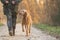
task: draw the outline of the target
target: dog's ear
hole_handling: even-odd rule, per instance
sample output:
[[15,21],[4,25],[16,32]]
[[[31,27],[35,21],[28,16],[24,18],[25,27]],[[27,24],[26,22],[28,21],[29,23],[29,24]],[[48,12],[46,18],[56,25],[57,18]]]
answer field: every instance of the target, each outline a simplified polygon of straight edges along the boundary
[[24,15],[27,16],[27,12],[24,12]]

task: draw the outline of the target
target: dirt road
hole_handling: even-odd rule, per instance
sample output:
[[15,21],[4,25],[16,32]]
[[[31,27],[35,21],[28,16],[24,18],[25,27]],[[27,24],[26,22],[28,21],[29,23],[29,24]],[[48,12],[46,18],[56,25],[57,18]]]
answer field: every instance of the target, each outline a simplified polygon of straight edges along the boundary
[[58,40],[56,38],[52,37],[51,36],[46,34],[39,30],[33,27],[32,26],[31,32],[32,30],[30,37],[26,38],[28,37],[26,37],[24,32],[22,32],[21,27],[20,23],[19,25],[18,23],[16,26],[16,35],[11,37],[10,35],[9,37],[7,26],[6,25],[1,27],[0,28],[0,40],[28,40],[26,39],[35,40]]

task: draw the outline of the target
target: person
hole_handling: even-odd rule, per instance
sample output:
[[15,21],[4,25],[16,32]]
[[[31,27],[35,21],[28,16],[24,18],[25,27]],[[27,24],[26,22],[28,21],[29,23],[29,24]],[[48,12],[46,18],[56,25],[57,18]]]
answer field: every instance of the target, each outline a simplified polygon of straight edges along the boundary
[[23,0],[1,0],[1,1],[3,5],[3,11],[5,16],[6,14],[7,19],[7,23],[9,34],[10,36],[14,36],[15,34],[16,24],[17,12],[14,10],[16,10],[16,6]]

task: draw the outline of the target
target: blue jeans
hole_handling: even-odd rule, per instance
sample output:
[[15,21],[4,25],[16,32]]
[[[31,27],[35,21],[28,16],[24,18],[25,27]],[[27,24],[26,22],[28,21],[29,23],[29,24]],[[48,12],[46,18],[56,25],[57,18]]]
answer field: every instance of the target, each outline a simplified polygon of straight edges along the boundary
[[16,18],[12,16],[8,15],[7,18],[7,25],[9,30],[15,29],[16,23]]

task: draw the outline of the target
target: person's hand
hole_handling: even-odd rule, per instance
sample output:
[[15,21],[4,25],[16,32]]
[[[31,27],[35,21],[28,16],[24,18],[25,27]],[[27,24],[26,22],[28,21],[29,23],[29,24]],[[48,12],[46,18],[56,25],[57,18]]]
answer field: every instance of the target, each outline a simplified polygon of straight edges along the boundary
[[15,4],[15,1],[12,1],[12,4]]
[[10,2],[6,1],[7,4]]

